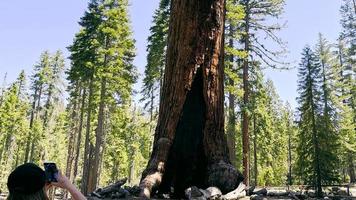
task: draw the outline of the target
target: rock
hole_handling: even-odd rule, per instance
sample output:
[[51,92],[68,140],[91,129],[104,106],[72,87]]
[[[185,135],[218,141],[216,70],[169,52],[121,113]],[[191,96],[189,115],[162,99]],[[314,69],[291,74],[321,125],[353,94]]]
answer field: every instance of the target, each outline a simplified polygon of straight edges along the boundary
[[207,199],[209,199],[211,195],[210,196],[210,192],[207,191],[202,189],[198,189],[203,193],[203,196]]
[[122,187],[129,192],[132,196],[139,196],[139,195],[141,191],[140,187],[136,185],[131,187],[127,186]]
[[247,188],[246,191],[246,195],[249,196],[253,195],[253,191],[255,190],[255,186],[251,186]]
[[210,187],[206,189],[207,190],[204,190],[208,192],[210,196],[209,199],[217,199],[221,197],[222,193],[219,188],[215,187]]
[[315,197],[316,195],[315,196],[315,191],[307,191],[307,193],[306,194],[310,197]]
[[268,192],[266,188],[263,188],[259,190],[253,192],[253,194],[266,196]]
[[267,196],[274,196],[272,197],[277,196],[275,197],[282,196],[288,196],[289,193],[287,192],[283,192],[277,191],[279,192],[275,191],[268,191],[267,194]]
[[187,199],[192,200],[203,200],[207,199],[205,198],[203,193],[195,186],[194,186],[187,188],[185,191],[185,195]]
[[339,187],[332,187],[332,192],[336,193],[341,189]]
[[91,196],[99,198],[102,198],[109,197],[116,194],[117,193],[124,193],[124,195],[127,195],[128,191],[125,190],[120,187],[125,184],[127,180],[127,178],[125,178],[120,180],[119,180],[115,183],[103,188],[99,188],[93,192],[92,191]]
[[339,192],[338,190],[336,194],[342,196],[348,196],[348,195],[347,191],[343,190],[339,190]]
[[245,192],[246,186],[242,183],[240,183],[238,187],[234,190],[222,196],[223,199],[230,200],[235,200],[246,196],[246,190]]
[[120,188],[119,191],[112,193],[111,192],[111,197],[112,199],[121,198],[127,198],[131,195],[130,194],[126,189]]
[[305,199],[308,197],[306,195],[299,191],[300,192],[295,192],[294,194],[297,198],[301,199]]
[[102,196],[96,192],[95,191],[91,193],[90,196],[100,198],[102,198]]

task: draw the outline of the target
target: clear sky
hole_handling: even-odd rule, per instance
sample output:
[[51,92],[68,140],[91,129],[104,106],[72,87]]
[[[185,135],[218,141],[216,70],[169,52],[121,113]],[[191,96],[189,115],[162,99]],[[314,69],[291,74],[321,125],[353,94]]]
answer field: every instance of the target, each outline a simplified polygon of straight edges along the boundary
[[[40,54],[45,50],[53,51],[60,49],[68,56],[66,47],[70,45],[73,39],[74,35],[79,29],[78,21],[83,14],[87,5],[87,1],[81,0],[12,0],[0,2],[0,73],[1,83],[5,73],[8,72],[8,83],[14,80],[23,68],[29,76]],[[286,0],[286,4],[285,13],[283,19],[288,22],[288,26],[279,34],[283,39],[288,42],[289,52],[287,60],[292,62],[292,66],[297,66],[302,48],[307,44],[314,45],[317,38],[318,32],[323,33],[326,38],[331,41],[335,41],[340,31],[339,18],[339,8],[341,4],[341,0]],[[149,28],[151,24],[153,12],[157,8],[159,0],[131,0],[130,13],[134,35],[136,42],[137,56],[134,62],[141,74],[143,72],[146,61],[146,40],[149,34]],[[282,99],[290,102],[294,108],[297,104],[295,103],[297,84],[297,80],[296,69],[287,71],[267,70],[266,73],[267,77],[273,80]],[[137,84],[135,88],[139,88],[141,84]],[[69,63],[67,60],[67,68]]]

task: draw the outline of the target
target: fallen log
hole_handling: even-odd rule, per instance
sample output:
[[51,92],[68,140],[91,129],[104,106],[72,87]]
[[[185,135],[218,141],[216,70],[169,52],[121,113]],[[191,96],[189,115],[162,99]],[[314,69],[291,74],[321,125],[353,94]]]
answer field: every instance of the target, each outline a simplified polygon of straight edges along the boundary
[[238,187],[234,190],[222,196],[223,199],[230,200],[235,200],[246,196],[246,185],[245,185],[242,183],[240,183]]
[[272,192],[268,191],[267,196],[276,197],[284,196],[288,196],[289,194],[289,192],[282,192],[270,191]]
[[266,188],[262,188],[262,189],[255,191],[252,192],[252,194],[266,196],[268,192]]
[[121,189],[121,186],[125,184],[127,180],[127,178],[124,178],[111,185],[107,186],[103,188],[99,188],[92,193],[92,195],[99,198],[106,197],[106,195],[110,195],[110,194],[118,192],[123,192],[119,189]]

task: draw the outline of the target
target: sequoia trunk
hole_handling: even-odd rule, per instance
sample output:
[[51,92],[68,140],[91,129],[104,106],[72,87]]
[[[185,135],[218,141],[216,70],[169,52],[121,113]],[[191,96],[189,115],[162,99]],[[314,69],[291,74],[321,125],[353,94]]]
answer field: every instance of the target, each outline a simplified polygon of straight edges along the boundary
[[224,0],[173,0],[172,2],[166,64],[160,104],[158,123],[156,128],[152,154],[146,169],[143,173],[140,185],[143,197],[150,197],[153,191],[166,192],[174,186],[174,193],[177,197],[181,196],[186,188],[193,185],[200,187],[217,186],[224,192],[234,190],[242,180],[242,177],[230,163],[226,138],[224,132],[224,96],[223,85],[224,77],[223,64]]

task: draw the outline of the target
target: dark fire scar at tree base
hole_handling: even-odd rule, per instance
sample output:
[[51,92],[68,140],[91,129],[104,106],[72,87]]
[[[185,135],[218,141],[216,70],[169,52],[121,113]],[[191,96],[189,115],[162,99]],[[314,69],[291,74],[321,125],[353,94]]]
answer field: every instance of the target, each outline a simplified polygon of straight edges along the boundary
[[224,0],[173,0],[172,4],[165,73],[161,96],[158,123],[156,129],[152,154],[146,169],[143,173],[140,185],[142,197],[149,197],[156,192],[165,193],[173,186],[175,196],[181,197],[185,189],[193,185],[200,187],[216,186],[224,193],[234,190],[243,179],[241,175],[230,163],[226,138],[224,131],[224,92],[223,85],[224,73],[223,69],[224,7]]

